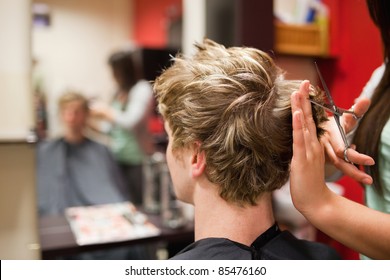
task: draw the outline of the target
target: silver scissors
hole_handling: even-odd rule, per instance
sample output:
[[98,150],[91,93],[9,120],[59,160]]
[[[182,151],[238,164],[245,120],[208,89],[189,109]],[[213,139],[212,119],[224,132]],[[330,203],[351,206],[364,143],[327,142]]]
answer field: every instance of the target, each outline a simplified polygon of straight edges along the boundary
[[331,95],[329,90],[321,74],[316,62],[314,62],[315,64],[316,70],[319,76],[321,83],[326,95],[329,102],[329,104],[321,104],[312,100],[310,100],[310,102],[316,105],[321,107],[330,112],[333,113],[335,121],[337,125],[339,130],[345,146],[344,149],[344,160],[347,162],[351,163],[347,156],[347,149],[350,148],[344,129],[341,124],[340,121],[340,117],[345,113],[352,114],[355,119],[359,119],[359,118],[355,113],[354,111],[343,109],[336,106]]

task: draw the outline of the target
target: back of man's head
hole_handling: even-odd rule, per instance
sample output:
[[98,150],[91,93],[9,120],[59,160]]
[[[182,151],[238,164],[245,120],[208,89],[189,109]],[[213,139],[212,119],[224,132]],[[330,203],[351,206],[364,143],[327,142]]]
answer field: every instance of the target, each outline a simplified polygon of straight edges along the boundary
[[[284,81],[281,71],[274,63],[270,56],[264,52],[253,48],[239,47],[226,48],[206,38],[202,44],[197,44],[197,53],[191,57],[177,56],[172,66],[164,71],[155,81],[154,88],[159,105],[159,110],[172,131],[172,149],[176,150],[188,146],[196,141],[200,142],[200,149],[206,154],[206,175],[209,180],[220,187],[220,195],[224,200],[242,205],[255,205],[258,198],[262,193],[271,191],[281,187],[289,178],[289,168],[292,156],[292,128],[290,96],[293,91],[298,89],[300,81]],[[317,124],[323,122],[326,118],[322,109],[312,108]],[[323,131],[318,127],[319,135]]]

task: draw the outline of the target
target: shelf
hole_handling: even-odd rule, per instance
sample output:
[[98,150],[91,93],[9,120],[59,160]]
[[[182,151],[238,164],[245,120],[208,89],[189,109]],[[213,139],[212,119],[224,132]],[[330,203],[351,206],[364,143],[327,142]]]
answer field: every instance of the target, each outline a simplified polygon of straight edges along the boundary
[[329,43],[327,27],[316,24],[295,25],[285,24],[276,21],[275,26],[275,51],[280,54],[314,56],[327,57],[329,53]]

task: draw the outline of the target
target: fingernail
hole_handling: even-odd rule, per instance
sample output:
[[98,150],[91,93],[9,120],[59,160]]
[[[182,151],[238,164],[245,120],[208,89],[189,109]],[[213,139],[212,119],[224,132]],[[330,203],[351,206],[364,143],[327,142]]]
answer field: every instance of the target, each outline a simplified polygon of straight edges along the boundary
[[306,84],[305,85],[305,89],[308,91],[310,87],[310,84],[308,80],[305,80]]
[[372,180],[369,178],[365,178],[362,180],[363,184],[367,185],[371,185],[372,184]]
[[373,160],[368,160],[364,162],[364,165],[374,165],[375,163],[375,161]]

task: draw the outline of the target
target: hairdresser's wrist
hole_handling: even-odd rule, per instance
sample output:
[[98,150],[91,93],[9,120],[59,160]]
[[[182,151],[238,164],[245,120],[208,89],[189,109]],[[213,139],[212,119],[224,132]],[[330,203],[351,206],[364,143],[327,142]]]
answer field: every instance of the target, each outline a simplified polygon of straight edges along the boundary
[[326,224],[327,221],[332,217],[335,206],[335,196],[338,195],[332,192],[324,183],[324,185],[314,198],[314,196],[309,199],[300,203],[296,205],[297,210],[301,212],[304,217],[308,220],[315,226],[319,228]]

